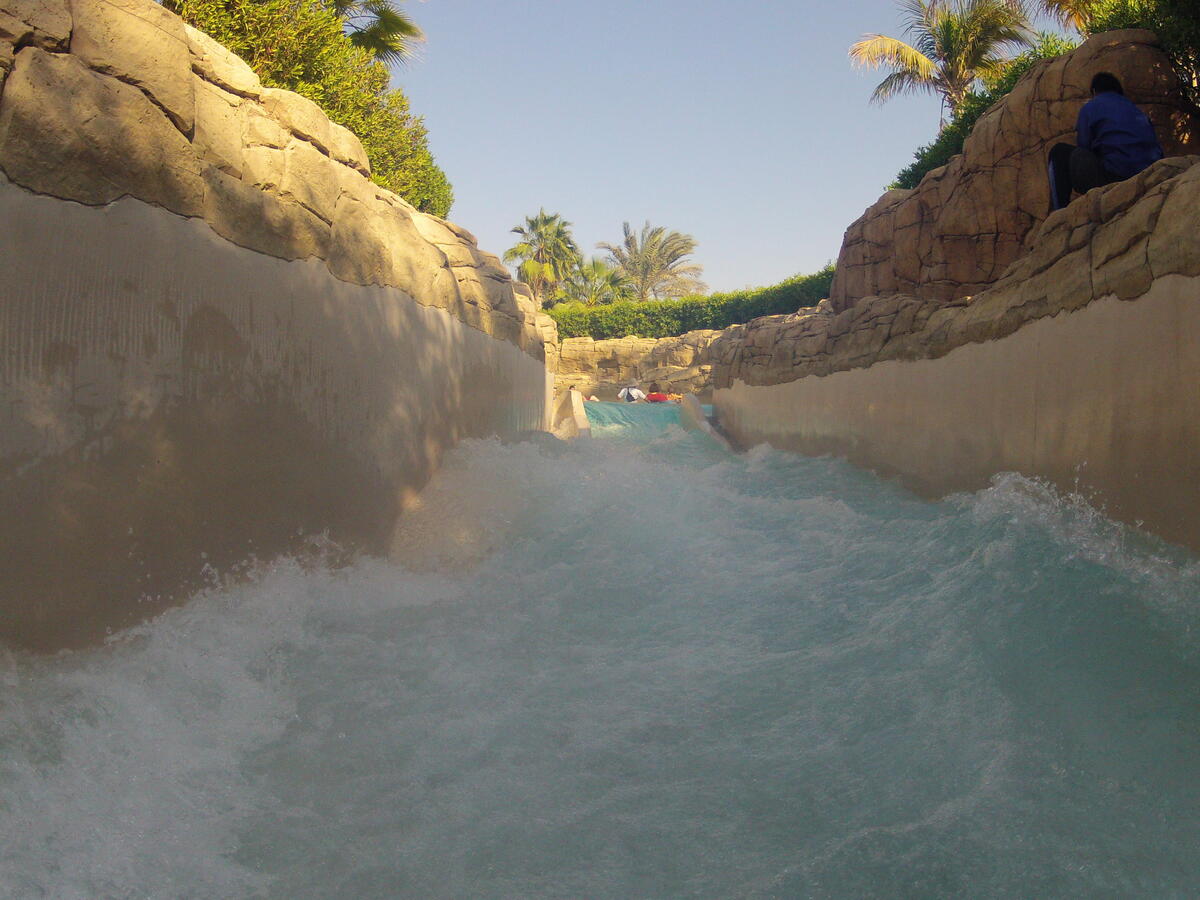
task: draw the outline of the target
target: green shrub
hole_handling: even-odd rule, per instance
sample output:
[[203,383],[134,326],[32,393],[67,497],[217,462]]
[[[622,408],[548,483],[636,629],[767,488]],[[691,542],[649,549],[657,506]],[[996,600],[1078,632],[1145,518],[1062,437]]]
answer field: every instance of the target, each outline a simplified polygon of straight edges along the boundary
[[1094,32],[1130,28],[1146,28],[1157,33],[1191,101],[1200,104],[1200,5],[1194,0],[1107,0],[1098,4],[1089,15],[1089,29]]
[[963,145],[979,118],[998,101],[1010,92],[1022,76],[1041,60],[1055,57],[1072,49],[1077,45],[1057,35],[1043,32],[1034,48],[1017,56],[998,77],[986,80],[982,90],[969,93],[958,113],[947,123],[933,142],[918,149],[913,163],[901,170],[891,188],[915,188],[929,171],[947,164],[952,157],[962,152]]
[[249,63],[266,86],[292,90],[316,102],[332,120],[358,135],[371,163],[374,182],[395,192],[422,211],[446,217],[453,202],[452,188],[430,153],[423,121],[410,113],[407,99],[400,90],[390,89],[390,72],[368,52],[354,46],[344,32],[344,22],[320,0],[165,0],[165,5],[190,24],[214,38]]
[[558,324],[560,338],[592,336],[596,340],[629,336],[658,338],[674,336],[698,329],[721,329],[762,316],[790,313],[815,305],[829,294],[834,268],[830,264],[816,274],[796,276],[770,287],[670,300],[621,302],[595,307],[586,307],[581,304],[560,304],[546,311]]

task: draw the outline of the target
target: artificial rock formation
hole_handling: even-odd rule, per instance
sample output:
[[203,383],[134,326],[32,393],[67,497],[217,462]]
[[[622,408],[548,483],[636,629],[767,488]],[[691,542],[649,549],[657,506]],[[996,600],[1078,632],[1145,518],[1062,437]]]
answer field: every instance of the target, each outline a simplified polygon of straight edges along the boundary
[[282,259],[321,259],[340,281],[397,287],[421,304],[441,308],[475,328],[513,343],[543,360],[545,323],[528,294],[515,289],[509,272],[496,256],[481,251],[470,232],[426,214],[369,181],[369,163],[358,139],[299,94],[263,87],[254,72],[228,50],[149,0],[0,0],[0,59],[5,79],[0,96],[0,168],[11,182],[38,193],[96,206],[129,196],[187,217],[199,218],[234,244]]
[[915,190],[890,190],[846,230],[830,298],[833,310],[840,313],[865,297],[901,293],[925,300],[954,301],[974,294],[991,284],[1024,252],[1026,238],[1050,213],[1046,173],[1047,149],[1060,140],[1075,143],[1074,128],[1079,108],[1088,99],[1091,77],[1102,70],[1118,75],[1128,96],[1149,114],[1168,157],[1200,150],[1200,117],[1185,100],[1172,69],[1152,32],[1130,30],[1096,34],[1073,52],[1039,64],[1022,78],[1015,89],[978,120],[961,153],[945,166],[928,173]]
[[574,386],[584,393],[611,396],[623,386],[634,383],[644,386],[656,381],[666,392],[703,394],[710,392],[712,368],[709,348],[715,338],[723,332],[709,330],[696,330],[680,336],[659,339],[631,337],[596,341],[589,337],[563,339],[557,366],[556,391],[561,393]]
[[547,427],[556,329],[496,257],[479,249],[470,232],[416,209],[371,181],[369,162],[358,139],[299,95],[264,87],[246,63],[151,0],[0,0],[0,516],[0,642],[45,649],[87,642],[148,615],[246,560],[305,550],[314,536],[327,536],[347,551],[387,553],[395,521],[454,441]]
[[869,366],[888,360],[936,359],[965,344],[1003,338],[1034,320],[1076,310],[1107,294],[1129,301],[1143,295],[1155,280],[1173,275],[1200,276],[1200,241],[1196,238],[1195,212],[1200,206],[1200,156],[1165,158],[1134,178],[1093,191],[1047,218],[1028,238],[1029,249],[995,284],[974,296],[945,301],[905,293],[866,297],[841,312],[825,300],[812,312],[761,318],[722,333],[711,347],[716,387],[730,387],[736,380],[749,385],[769,385]]
[[1166,538],[1200,550],[1200,249],[1195,213],[1200,206],[1200,156],[1171,155],[1133,178],[1094,190],[1047,216],[1045,157],[1053,142],[1070,138],[1074,120],[1095,71],[1114,71],[1156,122],[1168,154],[1196,145],[1200,132],[1195,114],[1178,103],[1178,87],[1152,36],[1140,31],[1096,35],[1073,53],[1039,66],[978,123],[961,157],[927,176],[914,192],[889,192],[847,231],[832,297],[810,312],[763,318],[724,332],[713,343],[715,409],[725,432],[741,447],[761,443],[812,454],[832,453],[893,476],[929,496],[984,487],[997,472],[1020,472],[1082,496],[1115,518],[1144,527]]
[[1095,190],[1045,220],[1029,238],[1030,249],[991,288],[948,305],[907,295],[873,296],[838,314],[827,304],[814,315],[760,319],[713,344],[718,361],[714,402],[725,432],[743,447],[763,442],[807,453],[833,453],[898,478],[929,496],[982,488],[999,472],[1018,472],[1048,482],[1064,493],[1079,494],[1108,515],[1200,551],[1200,240],[1195,227],[1195,210],[1200,207],[1200,157],[1165,159],[1134,179]]

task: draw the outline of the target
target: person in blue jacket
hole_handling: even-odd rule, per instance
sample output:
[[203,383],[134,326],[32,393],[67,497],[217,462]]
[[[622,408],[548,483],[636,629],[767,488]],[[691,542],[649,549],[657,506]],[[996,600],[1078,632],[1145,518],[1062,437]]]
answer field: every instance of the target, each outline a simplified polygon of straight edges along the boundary
[[1092,99],[1083,106],[1077,120],[1077,146],[1059,142],[1051,149],[1049,160],[1049,173],[1052,210],[1067,206],[1073,190],[1084,194],[1093,188],[1123,180],[1139,173],[1164,155],[1149,118],[1125,96],[1119,81],[1112,73],[1096,74],[1091,83]]

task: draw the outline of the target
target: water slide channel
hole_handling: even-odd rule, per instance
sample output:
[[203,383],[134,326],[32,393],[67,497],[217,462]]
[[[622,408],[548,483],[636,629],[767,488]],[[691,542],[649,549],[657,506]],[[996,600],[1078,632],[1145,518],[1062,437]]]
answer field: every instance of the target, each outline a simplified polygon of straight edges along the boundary
[[366,559],[340,570],[275,560],[248,583],[214,586],[191,602],[90,652],[0,660],[0,898],[360,898],[1187,897],[1200,882],[1200,563],[1025,478],[1000,475],[989,489],[931,504],[834,458],[802,458],[761,447],[736,457],[678,426],[676,408],[588,403],[595,438],[577,443],[470,441],[454,451],[402,525],[393,560]]

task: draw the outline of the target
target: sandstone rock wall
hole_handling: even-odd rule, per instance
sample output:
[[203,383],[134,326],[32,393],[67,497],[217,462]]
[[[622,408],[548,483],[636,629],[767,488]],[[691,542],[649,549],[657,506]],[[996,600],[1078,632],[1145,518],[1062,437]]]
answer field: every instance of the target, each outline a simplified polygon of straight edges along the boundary
[[472,234],[459,227],[421,212],[369,180],[369,163],[358,139],[299,94],[264,87],[246,63],[151,0],[0,0],[0,168],[11,182],[36,192],[95,206],[128,196],[207,223],[216,233],[237,245],[283,259],[321,259],[334,277],[353,284],[393,286],[423,305],[441,308],[475,328],[514,343],[534,357],[544,359],[542,328],[531,296],[515,289],[508,270],[496,256],[480,250]]
[[1200,275],[1200,245],[1195,226],[1200,197],[1200,156],[1166,158],[1132,179],[1093,191],[1047,218],[1029,237],[1030,251],[1009,267],[995,284],[974,296],[948,302],[904,293],[867,297],[841,312],[825,300],[812,312],[761,318],[720,334],[711,346],[715,387],[729,387],[736,381],[763,386],[869,366],[885,361],[938,358],[965,344],[1002,338],[1034,320],[1083,307],[1095,299],[1111,294],[1131,300],[1146,292],[1154,281],[1167,275]]
[[265,88],[241,61],[149,0],[0,0],[0,532],[0,641],[42,649],[84,642],[148,615],[220,572],[310,546],[314,536],[328,536],[347,551],[387,552],[395,520],[456,439],[547,427],[557,333],[524,288],[460,227],[424,214],[372,183],[359,141],[298,95]]
[[556,392],[561,393],[574,385],[585,394],[611,399],[620,388],[633,382],[644,387],[655,381],[666,391],[677,393],[706,393],[711,390],[712,366],[708,347],[721,332],[710,330],[696,330],[680,336],[660,339],[631,337],[596,341],[589,337],[563,339],[557,364]]
[[1142,31],[1118,31],[1095,35],[1074,52],[1042,63],[1025,76],[1011,93],[981,118],[965,143],[963,153],[941,168],[928,173],[916,189],[888,191],[847,229],[830,298],[833,311],[841,312],[868,296],[903,293],[922,300],[953,301],[972,295],[991,284],[1024,252],[1026,238],[1050,212],[1046,174],[1046,152],[1057,141],[1075,142],[1074,127],[1079,108],[1088,99],[1091,77],[1099,71],[1111,71],[1121,79],[1127,94],[1150,115],[1168,156],[1196,153],[1200,139],[1200,116],[1184,100],[1175,77],[1153,34]]
[[1065,492],[1079,491],[1111,516],[1143,525],[1170,539],[1200,550],[1200,236],[1195,225],[1200,205],[1200,156],[1162,160],[1136,178],[1093,191],[1047,218],[1029,237],[1029,251],[986,291],[950,302],[904,294],[869,297],[840,312],[825,302],[813,314],[762,318],[721,336],[711,346],[716,362],[714,403],[722,426],[742,447],[764,442],[808,453],[834,453],[891,474],[930,495],[983,487],[996,472],[1015,471],[1049,480]]

